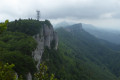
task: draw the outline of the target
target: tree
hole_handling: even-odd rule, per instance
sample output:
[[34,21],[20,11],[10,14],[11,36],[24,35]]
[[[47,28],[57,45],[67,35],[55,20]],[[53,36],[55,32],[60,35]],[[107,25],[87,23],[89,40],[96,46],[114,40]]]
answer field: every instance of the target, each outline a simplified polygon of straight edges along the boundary
[[7,62],[4,66],[2,62],[0,62],[0,80],[14,80],[15,78],[15,72],[11,69],[16,65],[12,64],[10,66]]
[[8,63],[4,64],[1,62],[0,63],[0,80],[23,80],[21,75],[18,79],[17,77],[14,70],[12,68],[16,65],[13,64],[9,65]]
[[6,30],[7,28],[7,23],[10,21],[6,20],[5,23],[0,23],[0,34]]
[[35,79],[38,80],[57,80],[54,76],[54,74],[52,74],[49,76],[47,72],[48,68],[44,63],[44,61],[41,65],[40,63],[40,67],[38,72],[36,73],[35,74]]

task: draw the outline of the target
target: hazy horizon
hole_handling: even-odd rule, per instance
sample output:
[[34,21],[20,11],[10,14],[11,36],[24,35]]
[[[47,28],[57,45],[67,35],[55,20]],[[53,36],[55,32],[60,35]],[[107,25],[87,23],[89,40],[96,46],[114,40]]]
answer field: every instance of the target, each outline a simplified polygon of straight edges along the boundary
[[97,27],[105,28],[110,29],[120,29],[120,10],[119,12],[120,5],[120,1],[118,0],[103,0],[105,1],[97,0],[43,0],[11,0],[13,1],[7,0],[1,0],[0,5],[0,22],[2,22],[8,19],[11,21],[15,20],[20,18],[25,19],[31,18],[36,19],[36,10],[40,10],[41,14],[41,20],[48,19],[54,24],[56,24],[63,21],[71,22],[76,23],[80,23],[91,24]]

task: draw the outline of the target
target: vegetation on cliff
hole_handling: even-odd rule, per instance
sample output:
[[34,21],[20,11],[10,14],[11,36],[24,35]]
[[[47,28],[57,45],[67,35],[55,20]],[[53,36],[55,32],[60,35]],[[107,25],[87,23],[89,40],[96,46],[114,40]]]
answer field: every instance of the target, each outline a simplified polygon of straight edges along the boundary
[[[55,31],[57,31],[59,38],[59,43],[58,50],[50,49],[46,48],[42,58],[44,59],[42,60],[47,62],[46,63],[49,69],[48,73],[54,73],[59,80],[119,80],[118,77],[120,72],[119,67],[120,67],[119,63],[120,59],[119,60],[120,54],[116,51],[115,51],[106,45],[107,43],[107,42],[96,38],[83,30],[71,31],[73,32],[68,31],[64,28],[59,28]],[[74,26],[73,28],[75,28]]]
[[4,33],[0,35],[0,61],[5,62],[3,63],[15,64],[14,70],[20,75],[27,75],[25,74],[29,72],[29,71],[33,73],[33,75],[36,70],[35,63],[35,62],[32,58],[31,53],[32,55],[32,51],[36,48],[37,43],[36,42],[33,38],[22,33],[16,32],[4,32]]
[[[68,31],[64,28],[60,28],[56,30],[58,33],[59,39],[59,43],[58,50],[54,50],[54,42],[55,41],[51,42],[51,48],[50,50],[47,46],[45,49],[42,58],[42,62],[45,62],[45,65],[40,65],[40,69],[36,74],[36,63],[34,59],[32,57],[32,53],[36,48],[37,44],[35,40],[34,40],[32,36],[40,32],[42,25],[46,24],[47,25],[51,25],[49,21],[26,20],[20,20],[22,19],[11,22],[9,22],[8,25],[7,32],[5,27],[4,29],[0,35],[0,60],[3,64],[7,63],[11,65],[12,64],[16,65],[12,68],[10,68],[10,71],[14,72],[14,71],[18,73],[18,75],[22,75],[24,80],[26,77],[26,73],[31,72],[33,76],[34,72],[35,74],[36,79],[40,80],[41,78],[47,80],[55,80],[54,75],[55,75],[56,78],[60,80],[117,80],[119,76],[120,71],[119,67],[120,59],[119,60],[120,54],[109,46],[107,45],[108,43],[102,40],[96,38],[83,30],[84,29],[78,28],[71,31]],[[77,29],[81,29],[80,31]],[[113,45],[111,44],[109,43],[109,45]],[[53,75],[49,75],[53,73]],[[48,67],[44,66],[47,65]],[[45,73],[47,74],[42,74]]]
[[0,34],[6,30],[7,29],[7,25],[9,21],[7,20],[6,19],[5,23],[1,23],[0,26]]
[[[33,38],[32,36],[39,33],[42,26],[42,25],[46,24],[47,25],[51,25],[49,21],[47,19],[44,23],[44,21],[31,20],[32,19],[28,20],[23,20],[19,19],[21,20],[16,20],[12,22],[5,21],[7,22],[3,23],[0,23],[0,64],[2,63],[2,65],[0,65],[0,70],[1,69],[5,68],[1,66],[5,66],[3,65],[7,63],[7,67],[9,68],[8,71],[12,73],[11,74],[4,71],[5,74],[1,74],[2,71],[0,71],[1,77],[0,75],[0,80],[14,80],[15,78],[15,73],[14,75],[15,71],[19,76],[19,78],[21,74],[25,80],[26,80],[26,76],[30,71],[33,76],[37,70],[36,67],[36,63],[34,59],[33,60],[32,51],[34,51],[36,49],[37,43]],[[54,75],[50,76],[46,76],[46,78],[49,78],[51,80],[55,80],[54,77]],[[13,68],[12,64],[16,65]],[[39,80],[39,77],[35,78]],[[42,76],[40,75],[36,73],[37,75]],[[43,71],[42,73],[44,73]],[[6,75],[6,79],[5,77]],[[8,65],[9,64],[11,65]],[[8,79],[9,78],[11,79]]]
[[29,19],[31,20],[23,19],[18,19],[20,20],[16,20],[12,22],[10,22],[9,21],[8,26],[7,30],[10,31],[15,32],[19,32],[24,33],[31,36],[38,34],[41,30],[41,29],[43,26],[45,24],[49,26],[51,26],[50,20],[49,22],[48,20],[42,21],[35,20]]

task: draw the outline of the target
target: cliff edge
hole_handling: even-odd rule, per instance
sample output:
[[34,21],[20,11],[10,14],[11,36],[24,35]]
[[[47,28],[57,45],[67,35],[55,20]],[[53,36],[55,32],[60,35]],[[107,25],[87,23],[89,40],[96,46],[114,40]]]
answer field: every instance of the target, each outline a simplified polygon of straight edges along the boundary
[[[37,67],[38,70],[39,64],[40,64],[42,55],[44,51],[44,47],[49,47],[47,48],[51,49],[53,44],[54,47],[52,47],[56,50],[57,50],[58,42],[58,38],[57,34],[54,30],[52,25],[51,24],[49,25],[45,23],[43,24],[42,25],[42,26],[40,30],[40,33],[37,34],[32,37],[37,41],[38,44],[36,50],[35,48],[35,52],[34,50],[32,54],[34,58],[37,62],[38,62],[36,67]],[[54,43],[55,44],[52,43],[53,41]]]

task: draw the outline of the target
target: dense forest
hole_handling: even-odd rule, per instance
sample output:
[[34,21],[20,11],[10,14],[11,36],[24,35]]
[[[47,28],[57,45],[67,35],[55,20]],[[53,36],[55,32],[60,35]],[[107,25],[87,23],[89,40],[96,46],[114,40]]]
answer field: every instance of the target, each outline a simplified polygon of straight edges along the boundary
[[[117,48],[116,45],[100,39],[98,39],[84,30],[83,30],[79,24],[71,26],[70,26],[66,28],[59,28],[55,30],[57,31],[59,38],[59,46],[57,51],[53,50],[46,49],[43,55],[43,60],[46,60],[46,64],[48,65],[50,69],[49,72],[55,73],[57,78],[61,80],[119,80],[120,72],[120,68],[119,70],[120,64],[120,56],[119,49],[117,50],[114,49]],[[80,29],[76,28],[76,26],[80,26]],[[71,29],[71,31],[67,30],[70,29]],[[49,62],[48,60],[49,58]]]
[[[81,25],[82,24],[78,24],[70,26],[63,28],[57,28],[56,31],[58,33],[59,41],[58,49],[56,50],[52,47],[51,48],[45,47],[45,49],[42,57],[42,61],[47,67],[45,65],[45,70],[47,74],[48,75],[53,73],[54,75],[51,76],[55,77],[54,76],[59,80],[119,80],[120,74],[120,54],[119,49],[116,45],[100,39],[98,39],[84,30]],[[51,24],[48,20],[42,21],[34,20],[28,19],[30,20],[25,20],[19,19],[21,20],[17,20],[7,23],[8,24],[2,23],[0,25],[6,26],[8,26],[2,29],[0,26],[1,31],[2,30],[0,33],[0,66],[4,64],[11,68],[13,67],[13,70],[18,73],[17,74],[22,76],[24,80],[26,80],[26,73],[31,72],[33,76],[37,70],[36,68],[36,64],[37,62],[33,59],[32,55],[32,51],[36,50],[37,44],[37,43],[32,36],[38,33],[40,33],[41,29],[43,26],[43,24],[51,25]],[[51,42],[51,46],[55,45],[54,44],[54,42]],[[49,80],[48,78],[45,78],[45,80]],[[50,78],[50,80],[54,80],[53,78]],[[44,69],[44,66],[41,67]],[[7,65],[10,64],[12,65]],[[9,79],[12,80],[14,79]]]
[[[28,72],[32,72],[31,73],[34,77],[35,72],[37,71],[36,66],[36,62],[33,58],[32,53],[36,48],[37,47],[37,43],[33,37],[32,36],[40,32],[41,27],[44,23],[48,25],[51,23],[47,20],[46,21],[30,20],[24,20],[18,19],[20,20],[16,20],[11,22],[6,21],[5,23],[1,23],[0,26],[0,32],[1,30],[0,39],[0,65],[2,65],[8,63],[7,65],[8,65],[8,69],[10,65],[9,65],[8,64],[15,64],[14,65],[13,69],[19,76],[19,77],[21,76],[26,80],[26,74],[28,74]],[[9,79],[5,79],[4,77],[4,80],[8,80]],[[2,79],[3,80],[1,77],[0,75],[0,79]],[[12,79],[10,78],[10,80],[14,80]],[[2,69],[1,67],[0,70]],[[1,74],[2,76],[2,73]]]

